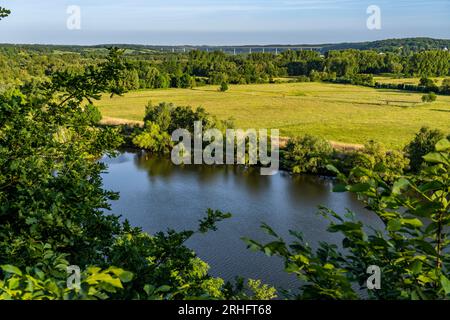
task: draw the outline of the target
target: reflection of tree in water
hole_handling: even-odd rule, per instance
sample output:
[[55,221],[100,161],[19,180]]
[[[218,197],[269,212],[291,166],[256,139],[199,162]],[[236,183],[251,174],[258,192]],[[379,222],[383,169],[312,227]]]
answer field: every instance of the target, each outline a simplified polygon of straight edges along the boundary
[[[329,197],[333,187],[332,184],[332,180],[325,178],[321,178],[317,176],[305,175],[292,175],[291,178],[293,183],[287,189],[290,197],[294,202],[300,198],[309,199],[326,199]],[[320,206],[320,203],[315,204]]]
[[149,178],[152,180],[155,178],[169,178],[173,173],[173,165],[166,159],[158,157],[144,151],[135,152],[134,162],[137,168],[148,173]]
[[227,181],[232,179],[241,185],[246,187],[251,193],[260,193],[270,187],[271,177],[260,175],[260,169],[255,167],[250,168],[246,168],[242,166],[232,165],[219,165],[215,166],[203,165],[185,165],[177,166],[172,163],[170,159],[153,155],[144,151],[135,152],[134,162],[137,168],[147,172],[149,179],[153,182],[159,179],[169,180],[174,177],[191,176],[195,175],[197,181],[204,183],[213,183],[218,180]]
[[116,157],[112,157],[106,156],[101,159],[101,162],[107,164],[105,165],[110,165],[126,163],[126,162],[131,161],[131,157],[133,156],[127,153],[121,153]]

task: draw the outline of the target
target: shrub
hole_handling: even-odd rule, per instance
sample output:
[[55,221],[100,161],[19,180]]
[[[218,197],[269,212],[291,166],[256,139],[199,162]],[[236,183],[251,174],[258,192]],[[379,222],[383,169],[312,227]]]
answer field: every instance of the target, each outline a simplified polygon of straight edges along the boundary
[[[353,154],[351,161],[351,167],[353,168],[358,167],[374,171],[380,174],[385,181],[390,181],[403,174],[409,163],[409,159],[405,158],[403,152],[387,150],[383,144],[374,141],[370,141],[365,144],[364,149],[360,150]],[[352,180],[355,182],[361,182],[357,180]]]
[[326,80],[334,83],[347,84],[348,84],[364,86],[368,86],[370,87],[375,86],[373,75],[369,74],[357,74],[349,76],[341,77],[333,79],[328,79]]
[[203,124],[204,129],[214,128],[218,128],[219,130],[223,130],[234,127],[233,121],[231,119],[222,121],[211,115],[203,108],[199,107],[195,110],[189,106],[177,106],[171,103],[163,102],[155,106],[149,102],[144,119],[145,122],[149,121],[158,125],[161,131],[166,132],[170,134],[177,129],[186,129],[193,133],[194,127],[194,122],[201,121]]
[[334,72],[321,72],[314,70],[312,70],[309,76],[311,82],[326,81],[334,81],[336,78],[336,73]]
[[219,90],[221,92],[225,92],[229,90],[228,84],[226,82],[222,82],[220,87]]
[[295,79],[297,79],[297,82],[302,83],[306,82],[310,82],[310,80],[311,82],[310,77],[303,75],[301,76],[299,76]]
[[450,78],[445,78],[447,79],[444,79],[440,89],[440,92],[443,94],[450,94]]
[[421,78],[419,83],[419,87],[420,86],[425,88],[427,92],[438,92],[439,90],[439,89],[433,80],[428,78]]
[[146,107],[144,119],[144,123],[147,123],[149,121],[154,123],[158,125],[162,131],[168,131],[172,121],[171,116],[172,111],[175,106],[171,103],[162,102],[155,106],[149,101]]
[[282,153],[282,166],[288,170],[298,174],[303,173],[320,173],[325,171],[325,167],[329,161],[333,153],[333,148],[329,142],[321,138],[309,135],[305,135],[305,136],[289,140],[289,141],[285,149]]
[[433,92],[426,94],[422,96],[422,102],[427,103],[431,103],[436,101],[437,99],[437,97],[435,93]]
[[158,124],[148,121],[147,120],[144,131],[137,135],[133,139],[133,144],[138,147],[148,150],[152,153],[161,154],[166,154],[170,152],[172,144],[171,137],[169,134],[161,130]]
[[432,130],[426,127],[422,127],[415,137],[405,148],[406,154],[410,161],[410,167],[413,172],[418,172],[422,165],[424,161],[423,156],[433,151],[436,143],[445,137],[443,132],[439,130]]

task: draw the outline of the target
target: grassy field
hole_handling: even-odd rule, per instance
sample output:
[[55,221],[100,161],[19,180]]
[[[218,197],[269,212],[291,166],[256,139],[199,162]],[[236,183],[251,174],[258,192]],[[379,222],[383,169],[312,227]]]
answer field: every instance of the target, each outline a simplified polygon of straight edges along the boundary
[[[421,78],[403,78],[385,77],[379,76],[381,77],[374,77],[375,82],[384,83],[398,84],[402,84],[419,85],[420,79]],[[436,85],[441,86],[443,81],[446,77],[437,77],[433,78],[429,78],[435,81]]]
[[362,144],[372,139],[382,142],[392,148],[400,148],[412,138],[422,125],[450,132],[450,96],[438,96],[437,103],[421,104],[421,94],[388,90],[380,90],[356,86],[316,83],[284,83],[282,84],[232,85],[227,93],[218,92],[218,86],[201,87],[190,89],[147,90],[131,92],[122,97],[105,98],[98,102],[103,115],[107,117],[132,120],[142,120],[146,104],[150,100],[154,103],[165,101],[179,105],[202,106],[221,119],[233,118],[238,128],[279,128],[283,136],[294,136],[306,133],[320,136],[333,141]]

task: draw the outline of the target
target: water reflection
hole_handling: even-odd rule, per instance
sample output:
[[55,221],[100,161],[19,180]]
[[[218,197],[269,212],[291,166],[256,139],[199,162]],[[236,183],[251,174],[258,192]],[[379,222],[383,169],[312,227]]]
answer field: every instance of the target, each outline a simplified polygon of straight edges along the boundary
[[238,275],[249,278],[258,278],[274,285],[288,288],[296,285],[296,279],[284,273],[282,261],[249,251],[240,239],[245,236],[262,241],[270,239],[258,228],[262,222],[268,223],[284,237],[289,238],[288,230],[302,231],[306,239],[314,246],[320,241],[340,241],[338,235],[326,233],[327,221],[316,215],[318,205],[324,205],[344,214],[346,208],[357,212],[362,221],[372,224],[378,224],[377,218],[363,209],[360,203],[350,195],[332,193],[332,181],[310,176],[293,176],[282,172],[275,176],[261,176],[259,169],[249,169],[233,166],[174,166],[169,160],[152,157],[144,152],[124,152],[118,158],[102,160],[109,165],[109,173],[104,176],[105,188],[120,192],[122,198],[113,204],[114,213],[119,214],[128,219],[133,225],[142,227],[146,231],[152,233],[170,228],[177,230],[196,228],[198,220],[202,218],[208,208],[218,209],[233,214],[233,218],[220,224],[217,232],[193,238],[188,244],[199,256],[210,264],[212,274],[230,280]]

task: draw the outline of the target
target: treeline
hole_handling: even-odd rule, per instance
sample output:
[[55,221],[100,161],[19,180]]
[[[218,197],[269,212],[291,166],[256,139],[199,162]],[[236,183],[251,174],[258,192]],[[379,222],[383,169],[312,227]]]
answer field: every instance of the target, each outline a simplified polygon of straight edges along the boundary
[[445,95],[450,95],[450,78],[444,79],[441,86],[438,86],[432,79],[426,78],[421,78],[421,79],[418,85],[408,84],[397,84],[379,83],[375,83],[374,87],[381,89],[391,89],[409,91],[415,92],[430,93],[437,93]]
[[408,55],[417,52],[431,50],[441,50],[445,48],[450,48],[450,40],[421,37],[414,38],[390,39],[369,42],[353,43],[346,43],[326,45],[322,46],[326,51],[339,50],[354,49],[363,50],[374,50],[380,52],[389,52],[400,53]]
[[354,49],[361,50],[374,50],[380,52],[391,52],[405,54],[410,54],[416,52],[431,50],[441,50],[445,48],[450,48],[450,40],[446,39],[438,39],[423,37],[418,37],[414,38],[409,38],[391,39],[363,42],[349,42],[330,44],[306,44],[286,45],[276,44],[265,46],[203,46],[199,47],[193,46],[162,46],[150,45],[128,44],[118,44],[108,45],[102,44],[89,46],[75,45],[57,45],[35,44],[1,44],[0,46],[4,48],[18,48],[48,53],[53,51],[74,52],[81,54],[98,50],[105,51],[112,46],[122,49],[129,50],[128,54],[136,54],[152,52],[157,53],[176,51],[176,52],[196,50],[212,51],[225,51],[232,52],[232,49],[236,49],[236,52],[249,52],[249,48],[251,47],[261,51],[266,47],[266,51],[273,50],[278,47],[282,51],[287,48],[295,49],[300,48],[315,48],[324,54],[330,51]]
[[[374,85],[370,75],[391,74],[408,77],[412,76],[429,77],[448,76],[450,68],[450,52],[442,50],[426,51],[406,55],[394,53],[384,53],[351,49],[339,51],[331,51],[324,55],[314,51],[286,51],[276,55],[272,53],[256,53],[245,55],[228,55],[222,52],[193,51],[179,54],[141,53],[132,52],[126,55],[128,63],[121,84],[128,90],[166,88],[190,88],[204,85],[264,83],[275,83],[279,77],[293,77],[293,81],[330,81],[363,85]],[[0,86],[14,86],[29,82],[38,82],[47,79],[57,71],[64,70],[76,72],[89,65],[97,65],[105,60],[105,51],[79,52],[70,53],[55,51],[51,52],[39,51],[9,46],[0,49]]]

